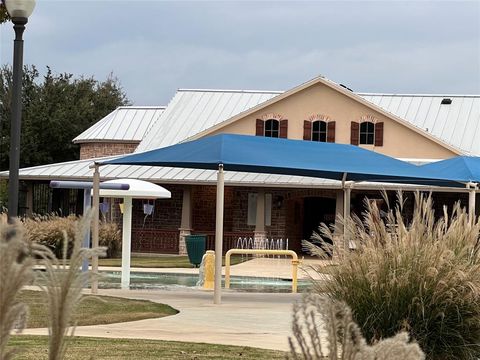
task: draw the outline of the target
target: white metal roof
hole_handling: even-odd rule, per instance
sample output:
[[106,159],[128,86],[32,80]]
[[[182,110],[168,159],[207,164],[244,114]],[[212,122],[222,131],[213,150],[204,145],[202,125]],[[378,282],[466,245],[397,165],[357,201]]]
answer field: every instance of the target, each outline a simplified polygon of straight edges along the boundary
[[[474,140],[480,138],[480,95],[459,95],[379,94],[357,93],[361,97],[379,107],[405,120],[420,129],[449,144],[467,154],[480,155],[480,142]],[[283,92],[216,90],[184,90],[180,89],[175,95],[163,114],[151,128],[139,145],[135,152],[145,151],[178,143],[272,98]],[[450,98],[453,102],[447,106],[441,104],[443,98]]]
[[169,104],[159,120],[155,123],[138,146],[136,152],[146,151],[175,144],[203,131],[261,103],[266,101],[283,92],[216,90],[197,90],[179,89]]
[[[108,165],[100,167],[101,181],[116,179],[136,179],[161,184],[196,184],[215,185],[217,180],[216,170],[209,170],[163,167],[112,165]],[[305,177],[285,175],[262,174],[226,171],[225,180],[226,185],[289,187],[293,188],[300,187],[341,188],[341,182],[333,180]],[[89,167],[93,164],[93,159],[88,159],[52,164],[20,169],[20,178],[24,180],[92,180],[93,171]],[[0,173],[0,178],[8,178],[8,170]],[[110,159],[115,157],[109,157],[101,159]]]
[[165,110],[164,106],[141,107],[137,106],[123,106],[116,109],[79,135],[72,141],[75,143],[80,143],[96,141],[100,140],[105,141],[140,142],[148,131],[157,121]]
[[[480,112],[480,95],[427,95],[365,94],[359,93],[358,95],[389,112],[411,123],[426,132],[459,149],[464,153],[473,155],[480,156]],[[451,104],[440,104],[445,97],[452,100]]]

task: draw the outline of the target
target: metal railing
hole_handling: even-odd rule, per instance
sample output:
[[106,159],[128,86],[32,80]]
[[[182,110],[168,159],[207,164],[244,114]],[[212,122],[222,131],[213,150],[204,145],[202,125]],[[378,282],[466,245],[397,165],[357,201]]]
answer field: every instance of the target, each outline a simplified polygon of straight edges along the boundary
[[297,293],[297,281],[299,260],[297,255],[294,251],[290,250],[272,250],[250,249],[231,249],[227,251],[225,258],[225,288],[230,288],[230,259],[231,255],[235,254],[252,255],[286,255],[292,257],[292,293]]

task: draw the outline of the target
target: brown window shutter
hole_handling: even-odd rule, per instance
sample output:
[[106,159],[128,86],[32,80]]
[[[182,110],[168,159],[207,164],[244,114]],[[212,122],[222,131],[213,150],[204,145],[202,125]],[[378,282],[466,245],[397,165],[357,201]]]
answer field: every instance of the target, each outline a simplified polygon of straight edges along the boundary
[[310,141],[312,138],[312,125],[311,121],[304,120],[304,132],[303,139],[306,140]]
[[256,136],[264,136],[264,121],[260,119],[257,119],[256,122]]
[[335,121],[331,121],[327,123],[327,142],[332,143],[336,142],[335,141]]
[[280,123],[280,130],[279,137],[282,138],[287,138],[288,136],[288,120],[281,120]]
[[351,122],[351,144],[354,145],[359,145],[359,123],[357,122]]
[[375,134],[374,145],[377,146],[383,146],[384,125],[384,123],[382,122],[377,122],[375,125]]

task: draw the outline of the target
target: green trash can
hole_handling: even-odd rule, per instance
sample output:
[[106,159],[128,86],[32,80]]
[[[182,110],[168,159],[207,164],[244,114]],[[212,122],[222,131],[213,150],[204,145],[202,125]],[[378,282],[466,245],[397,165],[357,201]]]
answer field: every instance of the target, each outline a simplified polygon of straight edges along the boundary
[[201,264],[202,258],[206,251],[206,235],[186,235],[185,239],[187,251],[190,263],[197,267]]

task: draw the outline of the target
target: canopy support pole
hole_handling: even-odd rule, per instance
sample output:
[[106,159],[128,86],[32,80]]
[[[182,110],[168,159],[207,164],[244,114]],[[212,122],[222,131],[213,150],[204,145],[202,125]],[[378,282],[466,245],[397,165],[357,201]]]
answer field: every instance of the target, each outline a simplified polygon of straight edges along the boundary
[[467,184],[467,188],[469,191],[469,208],[468,206],[469,211],[468,212],[470,221],[472,224],[475,223],[475,219],[476,213],[475,214],[476,204],[476,196],[477,184],[475,183],[469,183]]
[[351,187],[347,185],[347,186],[344,187],[344,222],[343,226],[344,232],[344,257],[347,253],[349,248],[349,240],[350,242],[349,235],[348,224],[350,220],[350,215],[351,193]]
[[[90,209],[91,207],[91,190],[90,188],[86,188],[83,190],[84,194],[83,212],[84,216],[85,216]],[[83,247],[86,248],[90,248],[90,227],[89,225],[84,236]],[[88,259],[84,259],[82,263],[82,272],[87,272],[88,270],[89,264]]]
[[217,179],[216,214],[216,222],[215,245],[215,270],[214,293],[214,304],[221,304],[222,259],[223,233],[224,202],[224,177],[223,164],[220,164],[218,168]]
[[[93,207],[92,230],[92,248],[98,248],[99,244],[99,193],[100,181],[99,164],[95,162],[94,166],[93,183]],[[92,271],[94,274],[91,290],[92,294],[98,294],[98,279],[95,275],[98,271],[98,255],[94,255],[92,258]]]
[[122,261],[121,284],[121,288],[128,290],[130,285],[130,276],[131,254],[131,235],[132,213],[132,197],[125,197],[124,200],[123,226],[122,235]]
[[348,237],[347,224],[349,220],[350,214],[351,188],[346,183],[348,172],[344,172],[342,178],[342,188],[344,193],[343,196],[343,243],[344,257],[348,249],[349,239]]

